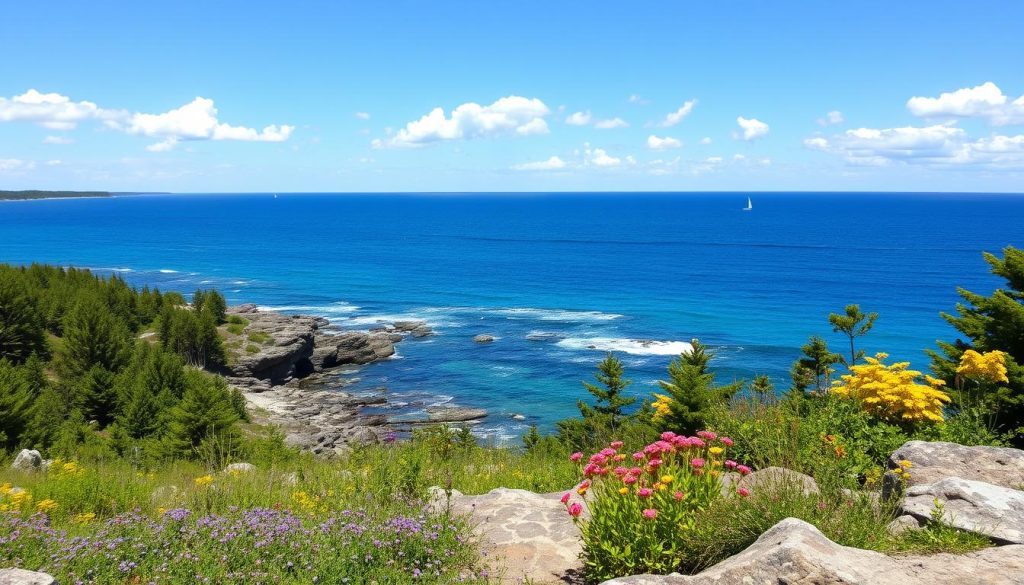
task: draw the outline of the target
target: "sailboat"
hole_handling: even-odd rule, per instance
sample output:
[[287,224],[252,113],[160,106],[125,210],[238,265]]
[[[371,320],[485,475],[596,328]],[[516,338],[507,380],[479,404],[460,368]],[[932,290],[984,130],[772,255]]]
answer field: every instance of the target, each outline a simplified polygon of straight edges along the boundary
[[750,197],[748,195],[747,207],[741,209],[744,211],[751,211],[752,209],[752,203]]

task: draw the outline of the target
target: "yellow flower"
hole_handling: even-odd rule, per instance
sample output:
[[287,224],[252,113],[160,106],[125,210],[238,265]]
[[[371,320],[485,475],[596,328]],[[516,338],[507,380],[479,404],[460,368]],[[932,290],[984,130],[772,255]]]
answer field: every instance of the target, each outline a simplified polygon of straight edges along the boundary
[[962,354],[956,373],[965,377],[993,383],[1008,383],[1007,370],[1005,363],[1006,353],[998,350],[982,353],[972,350],[967,350]]
[[660,420],[671,413],[671,408],[672,398],[667,395],[659,394],[655,393],[656,400],[651,404],[655,412],[652,418],[655,420]]
[[899,466],[904,469],[908,469],[912,467],[913,467],[913,463],[911,461],[907,460],[903,460],[899,461]]
[[712,446],[714,447],[709,448],[709,453],[712,455],[718,455],[723,454],[724,450],[722,447],[716,446]]
[[86,512],[75,515],[74,520],[79,523],[84,524],[88,523],[95,519],[96,514],[92,512]]
[[670,475],[664,475],[660,478],[661,482],[661,483],[668,484],[672,483],[674,479],[674,477]]
[[157,507],[156,511],[158,516],[162,516],[166,513],[167,509],[168,508],[162,507]]
[[26,507],[31,504],[33,498],[29,492],[22,490],[10,494],[9,497],[13,509],[19,509],[23,507]]
[[58,506],[57,502],[51,499],[45,499],[38,502],[36,506],[37,512],[48,513],[56,509]]
[[207,475],[195,478],[194,482],[196,486],[203,487],[210,485],[213,481],[212,475]]
[[893,422],[926,422],[935,423],[943,421],[943,405],[951,399],[930,380],[928,385],[918,383],[917,379],[922,376],[921,372],[908,369],[910,362],[900,362],[889,365],[882,363],[888,354],[879,353],[874,357],[865,358],[867,363],[850,366],[851,374],[843,375],[833,388],[833,392],[839,396],[858,400],[864,410],[881,419]]
[[13,487],[11,483],[5,483],[0,486],[0,496],[5,496],[12,491]]
[[618,491],[621,495],[625,495],[629,494],[630,491],[628,487],[623,487],[618,490]]

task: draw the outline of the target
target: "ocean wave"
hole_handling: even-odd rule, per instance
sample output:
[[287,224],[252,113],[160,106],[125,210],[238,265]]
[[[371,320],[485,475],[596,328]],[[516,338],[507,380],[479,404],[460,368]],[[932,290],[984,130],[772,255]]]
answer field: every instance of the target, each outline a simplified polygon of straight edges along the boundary
[[620,352],[635,355],[676,355],[693,350],[690,342],[676,341],[661,341],[621,338],[593,337],[591,338],[568,338],[555,343],[560,347],[571,350],[591,350]]
[[532,308],[521,308],[483,309],[483,311],[505,316],[510,319],[528,319],[544,321],[575,322],[609,321],[623,317],[623,315],[598,311]]
[[167,269],[165,268],[163,269],[159,269],[158,272],[164,274],[175,274],[179,272],[179,271],[171,269]]
[[329,315],[342,314],[346,314],[358,311],[360,307],[344,302],[340,301],[329,305],[261,305],[256,308],[262,311],[273,311],[288,312],[303,311]]
[[460,321],[452,319],[436,312],[427,311],[409,312],[410,313],[362,315],[348,317],[341,323],[347,326],[360,327],[369,327],[385,325],[389,325],[397,321],[417,321],[426,323],[430,328],[449,328],[462,327],[466,325]]

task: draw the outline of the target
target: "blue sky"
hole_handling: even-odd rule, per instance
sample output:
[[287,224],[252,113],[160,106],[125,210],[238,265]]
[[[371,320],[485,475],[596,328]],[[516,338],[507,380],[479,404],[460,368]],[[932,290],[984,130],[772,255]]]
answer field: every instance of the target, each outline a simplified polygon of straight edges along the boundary
[[248,2],[78,2],[8,3],[0,23],[5,55],[0,61],[0,188],[196,191],[885,190],[1024,191],[1024,4],[1016,2],[529,2]]

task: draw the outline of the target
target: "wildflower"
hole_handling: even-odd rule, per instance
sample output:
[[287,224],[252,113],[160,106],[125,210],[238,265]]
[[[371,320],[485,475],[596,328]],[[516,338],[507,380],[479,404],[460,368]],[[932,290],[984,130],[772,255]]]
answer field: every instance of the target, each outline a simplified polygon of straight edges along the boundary
[[600,455],[604,456],[605,457],[611,457],[615,455],[616,453],[615,449],[609,447],[600,451]]
[[85,524],[90,522],[96,518],[96,514],[92,512],[86,512],[75,515],[74,519],[76,523]]
[[652,418],[657,421],[671,414],[671,405],[673,401],[671,397],[667,395],[659,394],[655,393],[654,395],[656,399],[651,405],[654,410],[654,414]]
[[637,495],[642,498],[646,498],[651,496],[653,494],[653,490],[649,488],[641,488],[637,491]]
[[657,510],[652,508],[648,508],[643,510],[642,514],[644,518],[649,519],[655,519],[657,515]]
[[22,490],[18,491],[12,490],[9,495],[9,498],[14,509],[18,509],[31,504],[32,496],[28,491]]
[[575,518],[580,516],[582,512],[582,505],[578,503],[573,503],[568,507],[568,511],[569,515]]
[[879,352],[875,357],[866,357],[866,363],[850,366],[851,373],[842,377],[833,388],[833,392],[840,396],[859,400],[864,410],[881,419],[897,422],[942,422],[944,404],[950,401],[949,396],[940,390],[942,381],[929,377],[924,378],[928,384],[922,384],[917,381],[922,372],[909,369],[909,362],[900,362],[889,365],[882,363],[889,355]]
[[675,478],[671,475],[663,475],[660,479],[661,483],[666,484],[671,484],[674,479]]
[[651,459],[648,463],[649,468],[652,469],[656,469],[661,466],[663,462],[661,459],[655,458],[656,459]]
[[610,443],[610,447],[614,448],[612,449],[618,449],[620,448],[625,444],[621,441],[614,441]]
[[705,464],[705,460],[701,458],[696,458],[692,459],[690,463],[691,463],[692,467],[698,469],[702,468]]
[[635,475],[629,474],[624,477],[623,478],[623,483],[628,484],[626,485],[631,485],[637,482],[639,480],[638,479]]
[[738,472],[742,475],[746,475],[750,473],[752,469],[747,466],[743,465],[737,465],[735,469]]
[[841,445],[837,445],[834,449],[837,458],[841,458],[845,457],[846,451],[845,453],[845,448]]
[[680,501],[684,499],[685,497],[685,493],[681,491],[675,491],[673,495],[673,497],[676,501]]
[[697,436],[703,439],[708,440],[713,440],[717,438],[717,434],[711,431],[698,431]]
[[724,449],[720,447],[716,446],[709,448],[709,453],[712,455],[719,455],[723,453]]
[[580,495],[585,495],[591,485],[589,481],[585,481],[580,484],[576,491]]
[[577,462],[581,460],[584,454],[580,452],[576,452],[571,455],[569,459],[573,462]]
[[750,495],[750,491],[746,488],[737,488],[737,494],[742,497],[747,497]]
[[623,487],[618,490],[618,492],[622,495],[627,495],[630,491],[628,487]]
[[913,463],[911,461],[907,460],[903,460],[899,461],[899,463],[900,468],[908,469],[912,467],[913,467]]
[[645,459],[645,454],[640,452],[637,452],[632,455],[633,459],[637,461],[639,461]]
[[58,506],[57,502],[51,499],[45,499],[40,501],[36,504],[36,508],[37,512],[48,513],[56,509]]
[[1007,370],[1005,363],[1005,352],[999,351],[993,351],[982,353],[969,349],[963,353],[956,371],[960,375],[977,380],[995,383],[1008,383]]
[[562,504],[567,504],[571,497],[571,493],[570,492],[566,492],[561,498],[560,500]]
[[732,438],[725,436],[723,436],[719,438],[720,442],[728,447],[729,447],[733,446],[734,442]]
[[0,496],[5,496],[10,493],[13,489],[12,483],[5,483],[0,486]]
[[206,475],[199,477],[195,478],[194,482],[196,486],[200,487],[204,487],[210,485],[213,481],[212,475]]
[[660,436],[662,440],[667,441],[672,441],[676,436],[676,434],[670,431],[664,431]]

